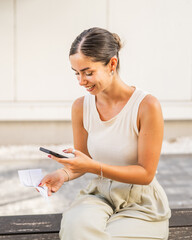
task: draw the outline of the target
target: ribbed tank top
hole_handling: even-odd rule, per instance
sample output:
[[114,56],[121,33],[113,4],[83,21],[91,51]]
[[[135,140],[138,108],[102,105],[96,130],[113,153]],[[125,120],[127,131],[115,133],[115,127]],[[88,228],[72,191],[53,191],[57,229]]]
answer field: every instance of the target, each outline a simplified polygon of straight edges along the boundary
[[139,106],[141,102],[147,94],[147,93],[137,88],[136,88],[131,96],[128,101],[120,112],[114,117],[109,120],[105,121],[101,120],[98,112],[96,107],[95,96],[90,94],[89,94],[84,97],[83,112],[83,121],[84,127],[88,133],[87,146],[90,155],[94,160],[113,165],[130,165],[137,164],[138,158],[137,148],[138,136],[137,120],[138,110]]

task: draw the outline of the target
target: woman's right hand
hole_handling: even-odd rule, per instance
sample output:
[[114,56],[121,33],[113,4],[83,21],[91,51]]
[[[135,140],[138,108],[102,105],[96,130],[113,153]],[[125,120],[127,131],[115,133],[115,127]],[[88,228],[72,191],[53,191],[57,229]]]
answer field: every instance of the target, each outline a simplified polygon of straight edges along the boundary
[[48,174],[42,179],[40,184],[39,185],[40,187],[44,185],[46,185],[48,188],[48,196],[51,196],[53,192],[54,193],[58,191],[65,181],[68,181],[68,177],[66,173],[61,169],[59,169],[55,171],[49,174]]

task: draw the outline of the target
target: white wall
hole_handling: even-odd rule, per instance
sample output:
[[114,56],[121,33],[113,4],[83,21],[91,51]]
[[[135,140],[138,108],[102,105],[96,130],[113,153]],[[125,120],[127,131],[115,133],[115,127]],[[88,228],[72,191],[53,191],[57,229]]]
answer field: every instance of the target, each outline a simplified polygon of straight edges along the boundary
[[14,101],[14,48],[14,24],[13,5],[13,1],[11,0],[3,1],[1,0],[0,3],[0,102],[7,101]]
[[71,43],[78,34],[85,29],[95,26],[106,28],[119,34],[125,44],[124,48],[121,53],[121,78],[129,84],[135,85],[148,91],[159,98],[161,102],[165,119],[172,120],[192,120],[192,13],[192,1],[188,0],[101,0],[94,1],[82,0],[0,0],[0,117],[0,121],[63,120],[69,120],[71,103],[77,97],[85,93],[79,86],[68,61],[68,54]]

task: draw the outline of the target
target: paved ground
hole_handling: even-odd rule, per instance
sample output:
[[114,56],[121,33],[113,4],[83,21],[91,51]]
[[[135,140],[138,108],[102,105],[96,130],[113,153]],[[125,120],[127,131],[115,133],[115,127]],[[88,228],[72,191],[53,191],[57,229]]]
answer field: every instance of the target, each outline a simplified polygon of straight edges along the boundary
[[162,186],[163,186],[167,194],[168,198],[171,208],[179,208],[192,207],[192,154],[180,154],[176,155],[165,155],[161,156],[160,162],[159,162],[157,178]]
[[[17,170],[31,168],[42,168],[44,174],[60,167],[61,166],[50,159],[40,159],[38,162],[37,160],[31,161],[23,160],[21,161],[17,160],[1,161],[0,178],[1,199],[0,200],[0,215],[12,215],[33,214],[52,213],[61,212],[68,207],[71,201],[82,187],[84,187],[93,175],[89,174],[65,184],[60,191],[53,196],[48,203],[42,198],[38,192],[34,189],[23,187],[19,182]],[[162,186],[163,186],[167,194],[171,208],[179,208],[192,207],[192,154],[169,155],[162,155],[159,164],[157,178]]]

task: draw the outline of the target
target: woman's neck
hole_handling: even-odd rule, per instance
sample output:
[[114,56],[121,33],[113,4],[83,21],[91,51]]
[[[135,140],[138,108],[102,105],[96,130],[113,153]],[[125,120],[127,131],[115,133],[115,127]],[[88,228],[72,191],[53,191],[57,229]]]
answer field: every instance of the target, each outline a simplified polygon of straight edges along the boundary
[[108,104],[114,104],[120,101],[127,101],[130,97],[132,94],[134,90],[134,88],[127,85],[121,80],[119,76],[114,76],[114,78],[111,84],[108,88],[96,95],[96,98],[97,102],[102,102]]

